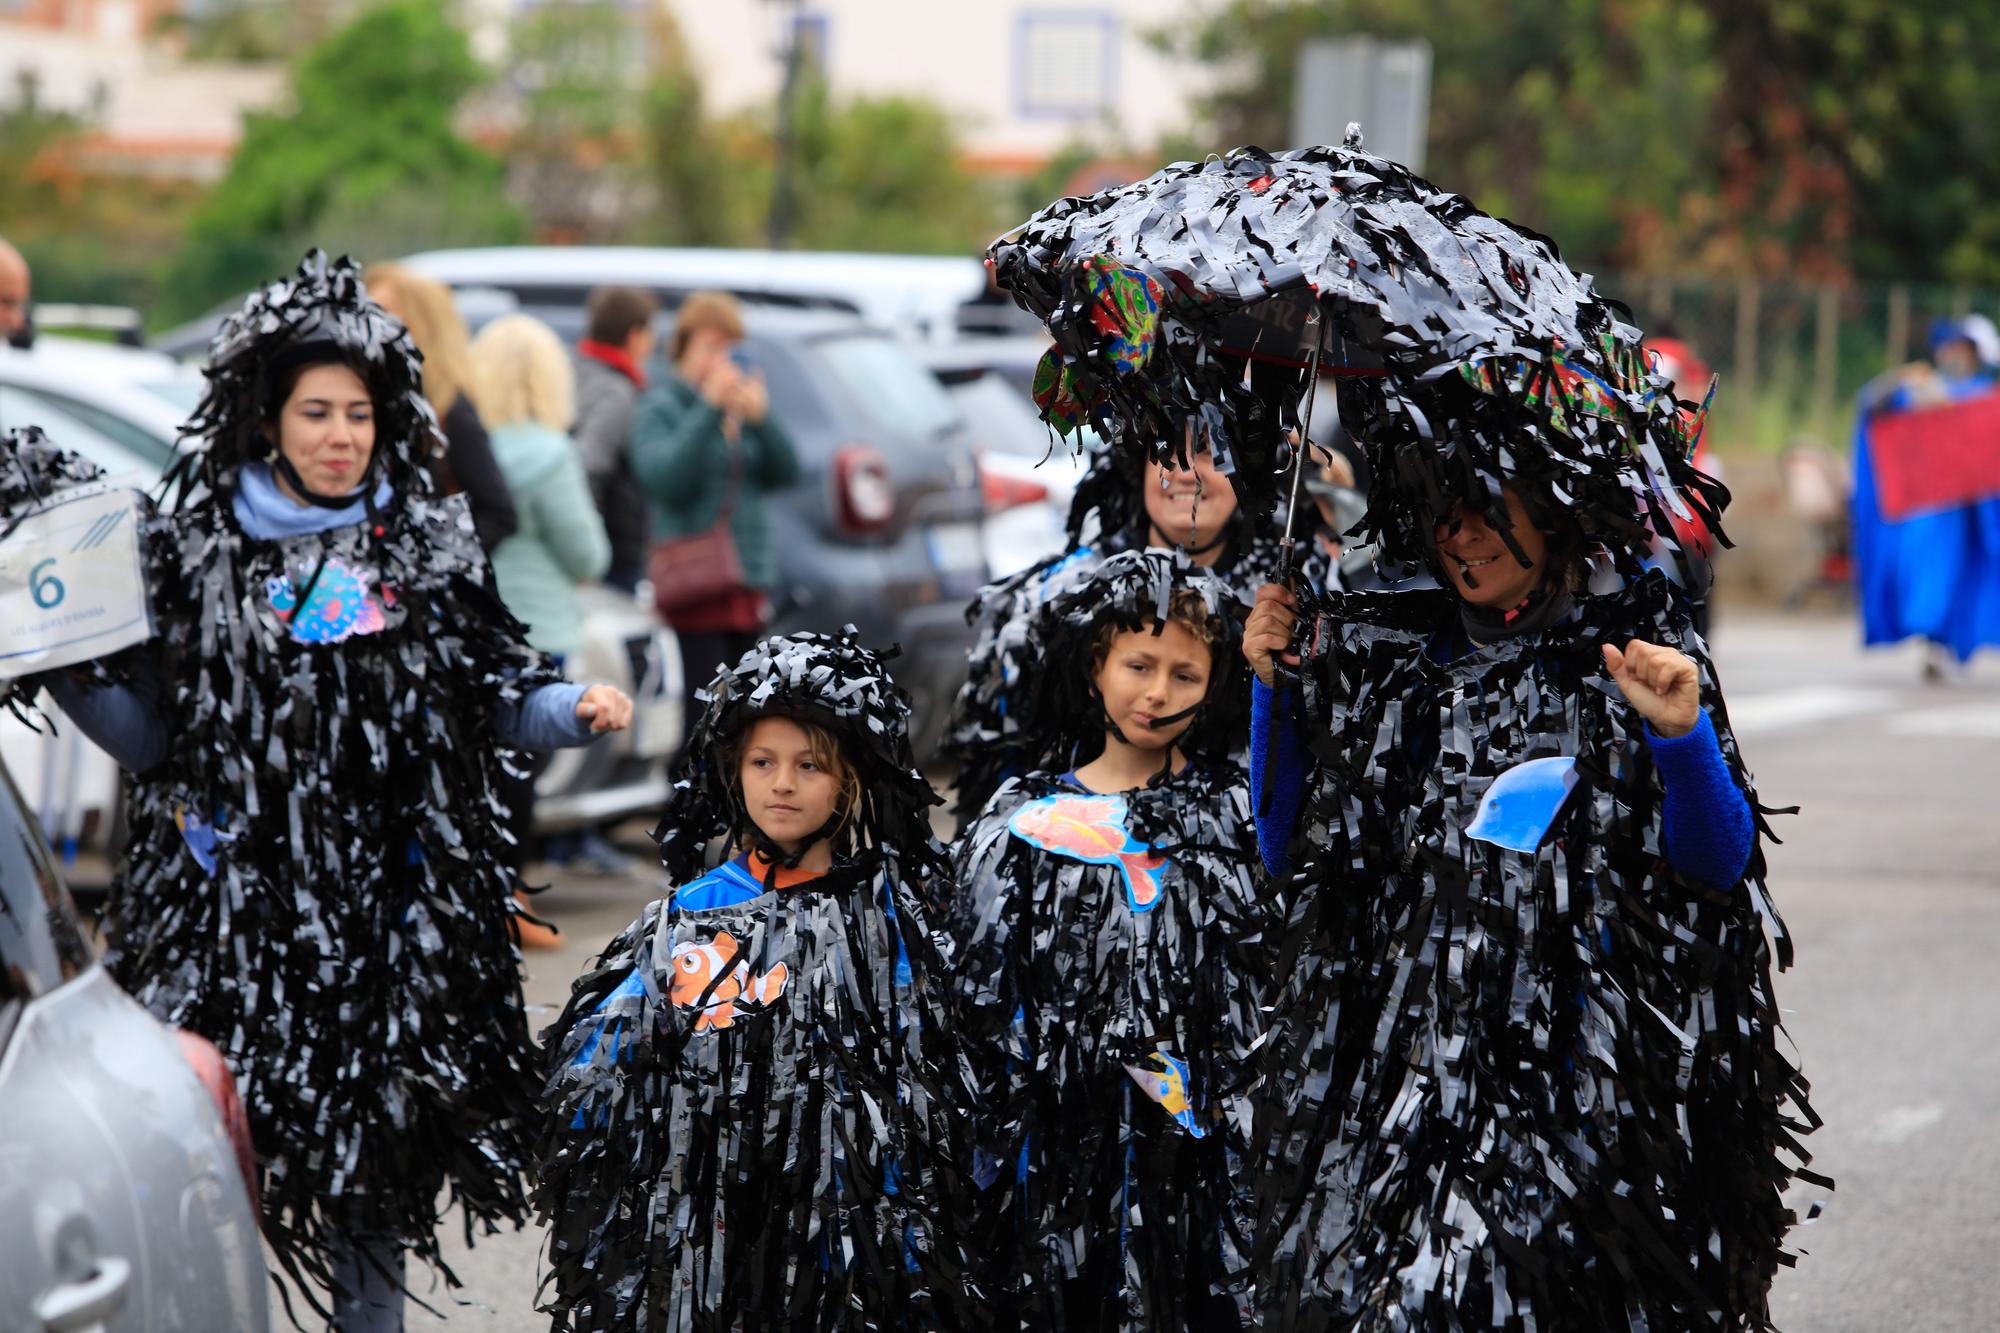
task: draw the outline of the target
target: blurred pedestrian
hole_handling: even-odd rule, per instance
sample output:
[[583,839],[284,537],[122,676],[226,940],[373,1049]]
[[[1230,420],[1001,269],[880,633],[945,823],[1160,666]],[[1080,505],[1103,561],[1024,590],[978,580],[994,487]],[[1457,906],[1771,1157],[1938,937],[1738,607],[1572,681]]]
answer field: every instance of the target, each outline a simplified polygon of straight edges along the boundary
[[559,337],[545,323],[516,313],[491,322],[470,345],[469,366],[495,460],[512,496],[519,526],[492,554],[493,572],[510,611],[526,625],[529,644],[559,659],[573,657],[581,645],[584,621],[574,592],[578,584],[598,582],[610,564],[610,543],[592,498],[583,458],[566,429],[575,416],[575,373]]
[[4,238],[0,238],[0,338],[19,347],[32,339],[31,311],[31,270],[22,253]]
[[312,253],[294,276],[255,293],[212,342],[198,447],[175,466],[179,505],[150,535],[147,574],[158,637],[90,673],[42,677],[66,713],[130,772],[130,837],[105,916],[109,966],[122,985],[163,1020],[213,1040],[238,1079],[262,1167],[263,1237],[280,1268],[305,1289],[330,1288],[336,1329],[400,1330],[405,1253],[443,1268],[435,1231],[445,1207],[462,1207],[467,1234],[523,1220],[536,1064],[509,927],[516,914],[506,825],[497,813],[498,745],[533,750],[580,745],[629,723],[631,702],[612,686],[568,684],[502,605],[458,499],[438,499],[428,469],[435,422],[421,392],[418,354],[402,327],[369,298],[352,264]]
[[[1865,642],[1875,646],[1917,637],[1925,642],[1924,676],[1935,681],[1983,647],[2000,645],[2000,497],[1991,486],[2000,473],[2000,446],[1989,446],[1982,454],[1961,451],[1959,471],[1967,473],[1953,503],[1941,489],[1931,501],[1892,513],[1884,499],[1907,492],[1904,458],[1884,450],[1879,435],[1891,419],[1988,396],[2000,389],[2000,338],[1989,319],[1976,315],[1938,322],[1932,329],[1929,360],[1864,391],[1855,438],[1852,547]],[[1933,461],[1925,486],[1935,489],[1945,478]]]
[[647,390],[637,405],[629,451],[633,473],[652,504],[656,542],[649,565],[657,603],[678,634],[689,681],[699,680],[747,651],[767,621],[778,566],[768,496],[794,484],[801,474],[792,439],[771,410],[764,375],[752,366],[743,348],[745,328],[739,303],[723,292],[698,292],[688,297],[678,310],[669,346],[672,373]]
[[[583,462],[566,429],[575,416],[573,369],[560,339],[545,323],[516,313],[491,322],[471,344],[469,362],[474,394],[482,405],[492,451],[512,495],[519,527],[491,553],[494,576],[509,610],[526,626],[528,643],[562,663],[576,657],[583,640],[583,614],[576,594],[578,585],[598,581],[609,565],[610,545],[592,497]],[[518,870],[532,836],[535,777],[547,766],[547,754],[525,757],[524,770],[504,783],[503,794],[511,812]],[[522,944],[532,947],[553,947],[556,938],[546,927],[522,926]]]
[[631,593],[644,576],[651,525],[646,498],[633,477],[628,453],[638,395],[648,386],[647,364],[655,351],[657,303],[649,293],[636,287],[610,286],[595,288],[588,296],[586,333],[576,349],[576,418],[572,429],[612,551],[605,583]]
[[480,546],[490,555],[518,526],[511,495],[494,459],[478,406],[469,390],[468,332],[449,287],[395,263],[376,263],[364,270],[364,279],[377,303],[405,326],[423,358],[423,389],[439,424],[443,453],[430,452],[428,463],[444,494],[466,493]]

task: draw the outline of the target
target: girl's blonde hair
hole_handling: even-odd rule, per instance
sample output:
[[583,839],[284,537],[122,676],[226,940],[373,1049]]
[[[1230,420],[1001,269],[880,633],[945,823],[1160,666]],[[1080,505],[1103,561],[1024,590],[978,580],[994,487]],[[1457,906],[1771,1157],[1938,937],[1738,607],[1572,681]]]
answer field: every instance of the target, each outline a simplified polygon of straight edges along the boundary
[[469,361],[470,335],[447,286],[398,264],[385,262],[368,265],[363,272],[363,283],[373,289],[393,289],[391,298],[422,357],[422,389],[440,421],[462,395],[470,397],[476,410],[483,407],[479,394],[472,388]]
[[471,345],[472,384],[484,423],[491,429],[523,421],[533,422],[556,431],[567,432],[574,422],[574,369],[559,337],[545,323],[523,314],[509,314],[486,326]]

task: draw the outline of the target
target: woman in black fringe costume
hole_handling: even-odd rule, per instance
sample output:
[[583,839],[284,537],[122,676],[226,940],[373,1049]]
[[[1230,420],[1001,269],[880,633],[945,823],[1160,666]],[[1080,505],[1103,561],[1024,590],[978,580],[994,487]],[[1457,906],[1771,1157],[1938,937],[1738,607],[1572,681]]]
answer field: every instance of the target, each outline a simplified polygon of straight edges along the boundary
[[400,1329],[405,1251],[444,1269],[434,1234],[444,1206],[460,1206],[467,1235],[524,1220],[536,1060],[521,1005],[505,819],[495,796],[503,746],[580,745],[627,722],[631,705],[614,688],[567,685],[502,606],[462,500],[434,498],[429,477],[436,425],[419,388],[419,361],[404,331],[369,299],[352,264],[312,254],[293,277],[255,293],[212,343],[207,395],[187,429],[199,443],[177,466],[180,506],[149,533],[148,574],[157,638],[111,661],[43,680],[71,717],[130,771],[130,839],[104,922],[113,974],[158,1016],[213,1040],[235,1071],[259,1156],[265,1236],[280,1266],[320,1310],[314,1287],[331,1288],[336,1328]]
[[949,871],[928,819],[937,798],[913,764],[907,698],[852,632],[766,639],[714,680],[657,834],[674,889],[609,944],[550,1032],[544,1149],[537,1203],[551,1222],[548,1310],[558,1330],[977,1330],[990,1318],[962,1246],[968,1193],[953,1165],[970,1157],[969,1087],[943,1004],[944,965],[928,925]]
[[1170,551],[1116,554],[1038,614],[1027,640],[1046,766],[1005,783],[957,843],[959,894],[952,915],[959,1014],[983,1089],[981,1165],[991,1253],[1004,1265],[1009,1328],[1025,1330],[1219,1330],[1241,1326],[1236,1287],[1245,1249],[1234,1212],[1233,1162],[1244,1147],[1249,1112],[1241,1096],[1268,991],[1264,910],[1256,895],[1247,780],[1227,750],[1244,725],[1238,626],[1245,607],[1216,576]]

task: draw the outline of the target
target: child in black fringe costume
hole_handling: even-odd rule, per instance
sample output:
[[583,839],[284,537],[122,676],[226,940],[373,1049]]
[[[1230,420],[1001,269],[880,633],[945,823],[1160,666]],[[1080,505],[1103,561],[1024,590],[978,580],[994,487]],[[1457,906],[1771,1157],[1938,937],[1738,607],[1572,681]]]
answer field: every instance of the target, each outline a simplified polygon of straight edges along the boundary
[[404,1251],[444,1269],[433,1233],[447,1204],[462,1207],[466,1236],[525,1219],[536,1061],[520,999],[507,825],[495,795],[501,744],[538,749],[586,743],[630,716],[617,690],[566,684],[502,606],[463,502],[431,494],[436,429],[408,335],[368,297],[352,264],[312,254],[294,276],[254,295],[212,343],[208,393],[187,430],[201,441],[176,467],[181,505],[149,531],[148,573],[157,638],[90,670],[42,678],[64,710],[130,772],[130,839],[106,913],[107,962],[122,985],[163,1020],[206,1036],[222,1050],[239,1083],[261,1168],[264,1237],[283,1272],[331,1292],[339,1329],[400,1329]]
[[[1244,642],[1257,675],[1252,733],[1260,850],[1295,909],[1287,950],[1310,959],[1271,1057],[1258,1134],[1267,1151],[1255,1203],[1264,1326],[1284,1330],[1507,1330],[1522,1333],[1771,1328],[1768,1290],[1793,1216],[1781,1194],[1793,1176],[1817,1183],[1798,1139],[1815,1124],[1804,1081],[1781,1048],[1771,964],[1789,962],[1790,942],[1764,888],[1754,789],[1731,731],[1715,672],[1686,605],[1659,570],[1638,574],[1645,532],[1632,507],[1647,485],[1619,435],[1565,434],[1560,417],[1517,427],[1503,461],[1466,434],[1450,454],[1379,448],[1375,519],[1393,557],[1428,564],[1438,590],[1300,598],[1278,585],[1261,589]],[[1643,365],[1608,338],[1596,380],[1635,408],[1624,420],[1684,458],[1689,419],[1653,398]],[[1286,684],[1276,666],[1301,641],[1299,682]],[[1357,392],[1346,401],[1365,421],[1371,400]],[[1414,530],[1429,495],[1429,532]]]
[[[1163,470],[1131,452],[1108,452],[1100,456],[1077,485],[1067,520],[1068,548],[982,588],[965,613],[974,633],[966,681],[954,698],[939,753],[956,764],[956,810],[963,828],[984,806],[1003,781],[1033,768],[1050,725],[1035,718],[1035,660],[1028,644],[1038,612],[1089,575],[1106,559],[1122,551],[1180,548],[1208,567],[1246,606],[1258,586],[1278,576],[1283,564],[1279,526],[1239,508],[1229,479],[1207,453],[1197,449],[1184,466]],[[1325,560],[1312,559],[1313,574],[1322,574]]]
[[[611,942],[548,1034],[545,1146],[537,1202],[551,1223],[548,1309],[558,1330],[972,1329],[983,1325],[982,1293],[962,1254],[962,1212],[970,1187],[957,1184],[953,1163],[969,1156],[969,1088],[943,1006],[941,960],[928,923],[949,870],[928,821],[937,796],[913,766],[907,697],[849,630],[841,636],[806,634],[765,640],[715,679],[657,834],[674,889]],[[720,838],[728,855],[711,870],[708,849]]]
[[1253,888],[1253,840],[1245,775],[1226,755],[1243,722],[1237,643],[1243,606],[1215,576],[1174,552],[1117,554],[1041,611],[1027,646],[1038,669],[1036,715],[1056,729],[1043,737],[1050,766],[1006,783],[957,842],[959,893],[952,915],[959,1012],[983,1087],[981,1176],[987,1181],[990,1246],[1007,1271],[1009,1326],[1025,1330],[1224,1329],[1240,1325],[1235,1287],[1243,1261],[1233,1207],[1232,1165],[1248,1120],[1241,1094],[1266,992],[1263,909]]

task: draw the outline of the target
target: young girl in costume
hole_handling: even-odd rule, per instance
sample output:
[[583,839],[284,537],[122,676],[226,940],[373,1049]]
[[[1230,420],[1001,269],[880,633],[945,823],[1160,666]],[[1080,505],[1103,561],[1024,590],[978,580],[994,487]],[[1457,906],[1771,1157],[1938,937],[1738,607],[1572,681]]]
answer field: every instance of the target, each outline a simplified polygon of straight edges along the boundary
[[1032,1330],[1224,1329],[1239,1323],[1230,1285],[1242,1263],[1232,1216],[1231,1152],[1241,1128],[1238,1092],[1261,1018],[1263,916],[1253,885],[1254,848],[1245,775],[1225,756],[1242,725],[1236,651],[1242,606],[1218,579],[1175,552],[1120,553],[1041,611],[1029,648],[1040,663],[1036,716],[1054,724],[1047,767],[1007,782],[957,843],[959,891],[952,917],[959,1012],[982,1082],[982,1165],[995,1258],[1006,1272],[1011,1326]]
[[532,749],[579,745],[626,723],[631,705],[612,687],[567,684],[502,605],[463,500],[432,493],[436,421],[420,390],[419,358],[404,330],[370,299],[351,263],[313,253],[294,276],[254,294],[212,342],[206,395],[188,429],[198,443],[177,466],[181,505],[154,523],[146,549],[156,638],[82,674],[44,678],[62,708],[130,773],[130,840],[106,912],[107,961],[122,985],[162,1019],[215,1041],[237,1077],[261,1165],[264,1237],[283,1272],[332,1291],[334,1325],[345,1333],[401,1329],[406,1251],[445,1271],[433,1233],[447,1204],[463,1208],[467,1234],[525,1220],[536,1061],[520,997],[510,836],[496,800],[500,745]]
[[1080,480],[1068,515],[1068,549],[985,586],[966,611],[974,632],[966,682],[954,698],[940,753],[957,764],[956,809],[964,825],[983,808],[1004,779],[1029,771],[1040,757],[1040,745],[1056,722],[1044,723],[1034,717],[1036,664],[1029,642],[1038,611],[1086,577],[1111,555],[1132,549],[1185,550],[1195,564],[1209,569],[1247,606],[1257,587],[1279,575],[1283,549],[1277,524],[1239,509],[1231,480],[1204,447],[1194,447],[1185,460],[1164,464],[1123,452],[1106,452]]
[[[942,977],[927,901],[948,871],[927,816],[937,798],[912,763],[907,697],[851,633],[768,638],[715,678],[657,835],[674,888],[609,945],[548,1034],[545,1149],[537,1201],[551,1223],[549,1310],[559,1330],[978,1328],[977,1288],[961,1262],[951,1161],[966,1155],[967,1091],[936,987]],[[722,864],[707,869],[715,840],[727,848]]]

